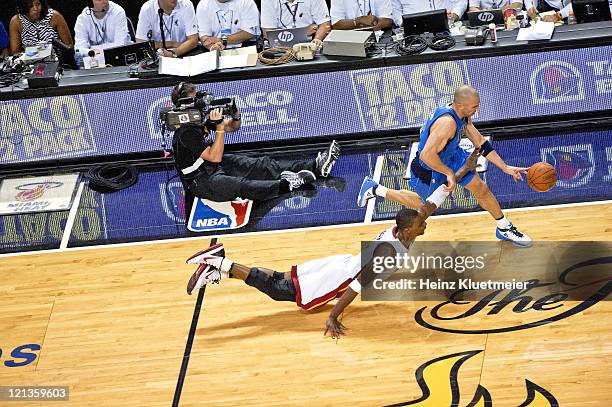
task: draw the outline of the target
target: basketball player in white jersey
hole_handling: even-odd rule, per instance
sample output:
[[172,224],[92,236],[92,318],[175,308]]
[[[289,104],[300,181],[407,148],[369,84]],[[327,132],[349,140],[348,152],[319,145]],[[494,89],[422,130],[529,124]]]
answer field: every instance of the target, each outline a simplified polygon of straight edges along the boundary
[[[188,294],[210,282],[217,282],[224,278],[238,278],[277,301],[287,301],[294,302],[300,307],[306,310],[311,310],[319,307],[334,299],[340,298],[327,319],[325,333],[330,332],[332,338],[337,338],[344,334],[346,329],[338,320],[339,316],[361,291],[361,275],[373,275],[365,270],[372,267],[372,261],[362,267],[361,255],[344,254],[317,259],[292,267],[292,271],[283,273],[259,267],[250,267],[235,263],[226,257],[223,244],[219,243],[195,254],[186,261],[190,264],[200,264],[189,280],[187,287]],[[373,241],[381,243],[371,248],[372,254],[365,258],[380,257],[393,257],[399,253],[406,252],[414,240],[420,235],[424,234],[427,225],[425,221],[442,203],[450,193],[441,186],[417,209],[402,208],[396,216],[396,225],[380,233]],[[467,160],[465,164],[454,176],[459,180],[472,169],[476,167],[476,161],[481,152],[476,149]]]

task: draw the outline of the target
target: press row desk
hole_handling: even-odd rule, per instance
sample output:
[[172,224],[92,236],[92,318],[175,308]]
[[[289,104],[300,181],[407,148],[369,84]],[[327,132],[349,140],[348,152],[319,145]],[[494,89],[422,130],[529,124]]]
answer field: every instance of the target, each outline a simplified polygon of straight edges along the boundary
[[[612,45],[612,21],[604,22],[557,26],[551,40],[516,42],[518,30],[508,31],[498,31],[498,43],[492,44],[489,37],[483,46],[466,46],[462,35],[454,37],[457,44],[451,49],[444,51],[434,51],[429,49],[418,55],[404,56],[398,55],[392,50],[384,56],[380,52],[371,58],[341,57],[317,55],[314,61],[293,62],[282,65],[264,65],[258,62],[256,66],[211,72],[192,78],[194,83],[211,83],[215,82],[318,73],[424,63],[448,60],[469,59],[490,56],[519,54]],[[110,90],[121,90],[171,86],[177,83],[180,77],[168,76],[160,76],[146,79],[128,78],[126,66],[102,69],[66,71],[58,87],[39,89],[22,89],[18,87],[0,87],[0,100],[8,100],[83,93],[106,92]]]
[[448,102],[457,86],[470,82],[481,94],[481,109],[474,119],[475,123],[530,124],[536,118],[546,120],[554,114],[588,119],[612,114],[612,22],[557,27],[551,41],[515,42],[517,31],[499,32],[497,44],[486,43],[480,47],[466,46],[462,37],[455,37],[458,45],[447,51],[427,50],[420,55],[398,56],[393,50],[367,58],[331,57],[320,55],[313,61],[235,69],[211,72],[191,78],[161,76],[144,79],[129,78],[125,67],[66,72],[58,87],[41,89],[0,88],[0,166],[48,160],[85,159],[89,157],[126,155],[135,153],[158,154],[164,141],[159,122],[159,110],[170,105],[169,96],[173,86],[182,80],[188,80],[220,97],[234,97],[242,113],[241,131],[226,134],[226,144],[258,146],[254,143],[292,144],[307,140],[348,139],[393,134],[407,134],[419,128],[436,106]]

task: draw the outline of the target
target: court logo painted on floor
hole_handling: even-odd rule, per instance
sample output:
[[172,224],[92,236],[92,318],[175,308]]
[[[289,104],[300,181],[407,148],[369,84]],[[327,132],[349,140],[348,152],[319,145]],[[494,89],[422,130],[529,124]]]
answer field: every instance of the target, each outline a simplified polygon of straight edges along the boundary
[[[510,332],[536,328],[574,316],[606,299],[612,291],[612,277],[609,272],[612,261],[612,256],[603,256],[575,262],[569,267],[564,266],[558,269],[563,271],[557,278],[549,280],[535,278],[528,281],[529,287],[522,289],[486,291],[475,300],[464,298],[476,292],[470,289],[457,290],[449,294],[449,299],[432,307],[426,306],[418,310],[414,317],[416,322],[423,327],[440,332],[463,334],[488,334]],[[555,249],[550,271],[555,275],[560,259],[574,255],[588,254],[590,250],[610,253],[609,246],[590,244],[604,242],[574,242],[565,253]],[[519,318],[511,318],[514,314]]]
[[[462,365],[483,351],[477,350],[457,353],[436,358],[421,365],[415,373],[416,379],[422,392],[421,396],[415,400],[395,404],[386,407],[407,406],[427,406],[448,407],[461,405],[474,406],[494,406],[491,393],[479,383],[470,403],[462,403],[458,378],[459,371]],[[550,407],[558,407],[559,403],[550,392],[525,378],[527,394],[525,400],[519,405],[525,407],[533,406]]]

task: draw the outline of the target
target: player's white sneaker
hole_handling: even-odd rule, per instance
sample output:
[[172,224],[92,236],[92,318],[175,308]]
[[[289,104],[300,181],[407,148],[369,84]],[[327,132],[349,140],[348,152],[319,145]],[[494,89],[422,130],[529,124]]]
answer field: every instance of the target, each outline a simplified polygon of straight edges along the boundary
[[364,207],[369,199],[376,197],[374,190],[378,184],[378,183],[368,176],[366,176],[363,181],[358,195],[357,202],[358,207]]
[[200,264],[196,270],[192,275],[188,282],[187,287],[187,292],[190,296],[193,292],[193,291],[198,289],[210,282],[217,283],[221,280],[221,273],[215,268],[207,264]]
[[532,239],[528,236],[520,231],[514,226],[510,222],[510,227],[507,229],[502,229],[498,227],[496,230],[496,237],[501,240],[511,241],[514,245],[522,247],[530,247],[532,244]]

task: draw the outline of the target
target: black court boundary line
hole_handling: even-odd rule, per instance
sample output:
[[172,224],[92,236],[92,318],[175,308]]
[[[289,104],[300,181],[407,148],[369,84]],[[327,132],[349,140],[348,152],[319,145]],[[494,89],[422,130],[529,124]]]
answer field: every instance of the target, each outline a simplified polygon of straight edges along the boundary
[[[173,400],[172,407],[178,407],[186,373],[189,362],[192,347],[195,334],[197,327],[200,312],[206,287],[205,284],[199,291],[193,315],[190,329],[186,344],[182,363],[178,378]],[[217,238],[212,238],[210,244],[211,246],[217,243]]]

